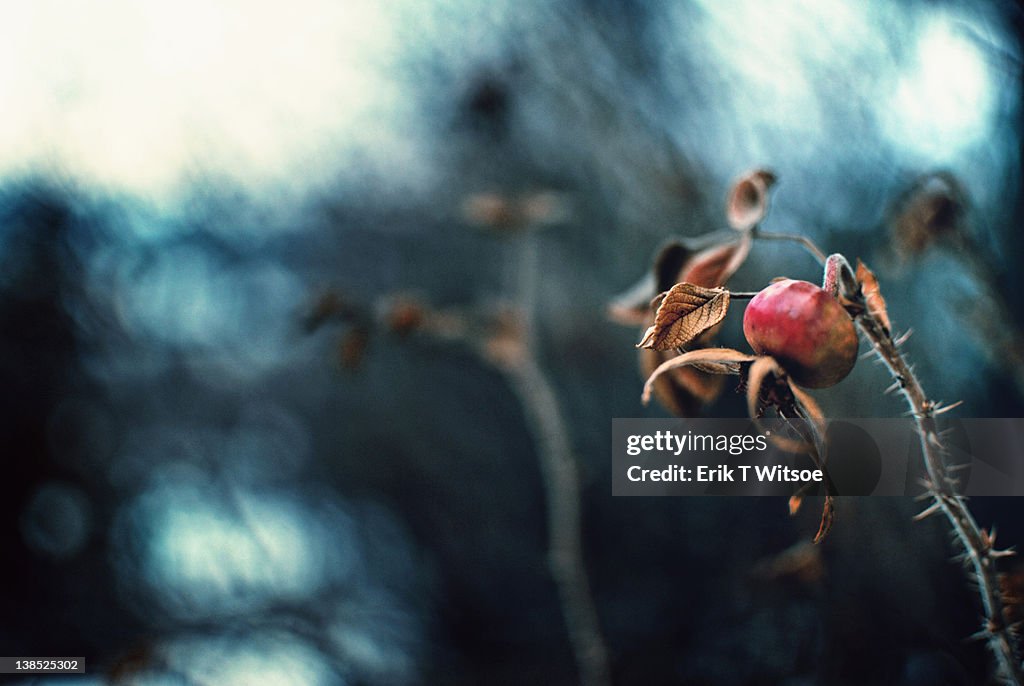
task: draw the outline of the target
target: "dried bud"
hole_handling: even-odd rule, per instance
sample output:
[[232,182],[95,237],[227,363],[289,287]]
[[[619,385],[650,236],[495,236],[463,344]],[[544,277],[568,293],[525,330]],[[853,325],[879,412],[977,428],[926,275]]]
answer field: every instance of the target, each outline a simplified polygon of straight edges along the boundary
[[395,302],[387,314],[387,327],[393,333],[404,336],[420,328],[423,324],[426,312],[422,305],[412,300],[404,299]]
[[773,172],[763,169],[756,169],[745,174],[735,181],[729,194],[726,205],[726,217],[731,227],[739,231],[749,231],[762,221],[769,209],[769,192],[777,179]]
[[962,230],[968,204],[966,192],[956,177],[947,172],[938,172],[923,176],[896,202],[890,226],[894,244],[898,252],[905,256],[917,255],[939,240],[953,236]]

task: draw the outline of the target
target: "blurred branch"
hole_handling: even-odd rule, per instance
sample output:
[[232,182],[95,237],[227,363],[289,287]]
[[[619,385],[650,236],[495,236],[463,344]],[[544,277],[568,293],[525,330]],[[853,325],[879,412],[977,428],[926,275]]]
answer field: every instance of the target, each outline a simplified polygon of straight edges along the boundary
[[[537,230],[566,218],[569,214],[564,199],[553,193],[539,193],[515,199],[497,195],[472,196],[463,209],[467,220],[492,230],[499,230],[517,240],[518,262],[507,289],[515,294],[516,306],[512,321],[507,321],[478,348],[486,360],[505,375],[524,412],[524,417],[537,449],[547,502],[548,562],[561,599],[562,611],[582,683],[588,686],[605,686],[611,683],[608,655],[588,580],[582,547],[581,500],[578,465],[569,440],[569,429],[561,410],[553,384],[538,362],[536,354],[535,316],[539,300],[538,288],[541,281]],[[481,207],[511,209],[504,212],[473,212]]]
[[578,464],[570,443],[568,425],[561,410],[554,386],[537,360],[533,320],[538,302],[539,269],[537,240],[531,229],[558,215],[561,200],[552,194],[538,194],[514,203],[503,197],[489,194],[471,198],[464,209],[470,218],[518,239],[519,262],[510,274],[508,289],[517,295],[511,311],[444,311],[433,309],[404,296],[384,298],[374,308],[354,305],[336,294],[321,295],[304,322],[307,331],[314,331],[327,321],[336,321],[349,327],[342,346],[354,333],[379,328],[401,336],[418,331],[440,341],[465,344],[504,376],[522,409],[527,427],[536,447],[547,507],[548,561],[558,592],[566,627],[581,680],[585,686],[607,686],[611,681],[608,655],[587,576],[581,536],[581,494]]
[[549,564],[561,598],[564,616],[583,684],[598,686],[610,683],[608,658],[587,576],[581,541],[581,503],[578,468],[568,438],[567,426],[559,406],[553,387],[533,356],[525,355],[517,364],[505,365],[501,368],[523,408],[526,421],[536,445],[546,492],[548,510]]

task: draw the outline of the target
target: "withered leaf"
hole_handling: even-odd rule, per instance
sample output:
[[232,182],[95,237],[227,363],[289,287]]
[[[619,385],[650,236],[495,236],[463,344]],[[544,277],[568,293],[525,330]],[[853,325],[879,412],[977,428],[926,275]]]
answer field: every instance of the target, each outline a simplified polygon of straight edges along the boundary
[[[655,396],[662,406],[675,416],[686,417],[696,416],[700,406],[713,400],[720,394],[724,384],[724,378],[720,375],[711,375],[690,367],[680,367],[660,376],[655,380],[652,389]],[[649,377],[659,365],[667,360],[670,353],[646,349],[639,350],[641,372],[645,378]]]
[[713,246],[692,256],[685,265],[680,280],[705,287],[714,287],[724,285],[744,262],[749,254],[753,242],[748,233],[737,240]]
[[720,288],[710,289],[684,282],[673,286],[662,300],[657,310],[654,323],[646,332],[638,347],[659,350],[668,350],[680,347],[691,341],[724,319],[729,306],[729,292]]
[[794,495],[789,498],[788,504],[789,512],[791,516],[795,516],[799,511],[801,507],[803,500],[803,496],[799,495]]
[[768,580],[794,579],[804,583],[814,583],[820,581],[825,573],[825,566],[820,549],[807,541],[798,541],[797,543],[778,553],[756,563],[752,571],[756,577]]
[[678,282],[686,280],[682,278],[684,268],[692,256],[699,251],[680,240],[669,243],[662,247],[655,259],[653,273],[658,292],[667,291]]
[[740,363],[754,361],[756,357],[733,349],[725,348],[707,348],[688,352],[674,357],[659,365],[649,376],[644,387],[642,398],[644,404],[648,403],[655,383],[661,375],[671,370],[683,367],[700,365],[702,370],[720,374],[734,374],[739,373]]
[[887,333],[891,331],[891,325],[887,312],[885,300],[881,294],[877,279],[873,273],[859,258],[857,262],[856,276],[861,285],[861,290],[864,297],[868,313],[880,323]]
[[763,169],[755,169],[745,174],[735,181],[728,196],[726,207],[726,217],[731,227],[739,231],[746,232],[754,228],[767,214],[769,207],[769,190],[774,184],[777,178],[773,172]]
[[651,309],[651,300],[655,295],[655,277],[649,273],[647,276],[626,291],[618,295],[609,302],[607,308],[607,315],[611,321],[628,326],[641,326],[649,321]]

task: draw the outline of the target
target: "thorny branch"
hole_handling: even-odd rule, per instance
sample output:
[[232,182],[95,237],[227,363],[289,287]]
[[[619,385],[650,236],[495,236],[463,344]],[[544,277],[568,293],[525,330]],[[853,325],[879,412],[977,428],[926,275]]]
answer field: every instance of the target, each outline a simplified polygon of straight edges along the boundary
[[[917,516],[919,520],[939,512],[945,515],[957,539],[965,550],[963,560],[969,567],[977,584],[984,613],[984,624],[977,636],[985,639],[996,658],[1004,683],[1021,686],[1024,681],[1014,628],[1007,622],[1004,599],[1001,594],[997,569],[997,558],[1013,555],[1011,550],[996,550],[994,536],[980,528],[967,506],[966,499],[956,493],[956,481],[949,476],[943,460],[944,450],[935,419],[936,414],[941,411],[937,403],[928,398],[915,374],[901,353],[888,328],[867,303],[862,289],[844,293],[859,329],[892,374],[915,419],[928,479],[926,484],[932,504]],[[843,279],[839,283],[850,283],[854,278],[846,261],[842,260]],[[824,254],[814,245],[812,252],[816,256]],[[772,234],[758,234],[763,238]]]
[[936,403],[928,399],[912,370],[906,363],[892,339],[875,318],[865,311],[856,320],[860,329],[892,373],[913,413],[917,426],[928,479],[927,485],[933,504],[918,516],[919,520],[941,510],[965,550],[964,562],[969,564],[977,583],[985,616],[984,624],[979,636],[984,637],[995,655],[1006,682],[1020,686],[1024,681],[1013,628],[1008,625],[996,567],[998,558],[1011,555],[1012,551],[994,549],[994,537],[980,528],[967,507],[966,500],[956,493],[955,481],[948,476],[943,460],[944,451],[935,422]]

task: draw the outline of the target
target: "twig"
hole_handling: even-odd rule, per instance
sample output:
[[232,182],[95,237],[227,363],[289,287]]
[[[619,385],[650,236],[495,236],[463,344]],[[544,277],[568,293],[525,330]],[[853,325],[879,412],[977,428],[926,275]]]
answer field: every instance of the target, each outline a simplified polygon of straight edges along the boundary
[[824,266],[826,259],[825,254],[808,238],[804,236],[795,234],[787,234],[771,232],[764,232],[756,229],[752,232],[752,236],[757,239],[776,240],[795,242],[800,244],[817,260],[820,265]]

